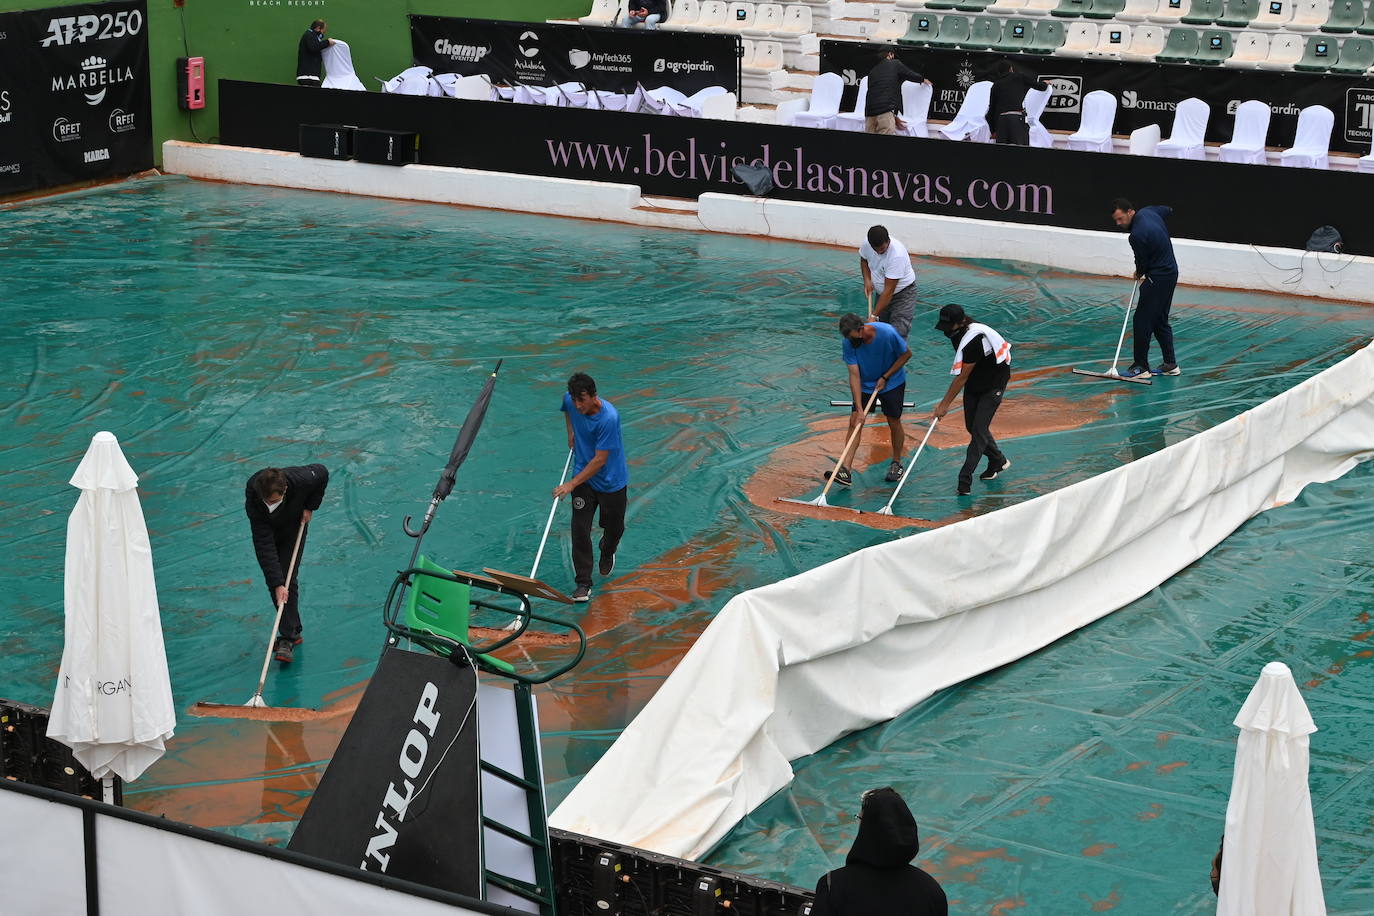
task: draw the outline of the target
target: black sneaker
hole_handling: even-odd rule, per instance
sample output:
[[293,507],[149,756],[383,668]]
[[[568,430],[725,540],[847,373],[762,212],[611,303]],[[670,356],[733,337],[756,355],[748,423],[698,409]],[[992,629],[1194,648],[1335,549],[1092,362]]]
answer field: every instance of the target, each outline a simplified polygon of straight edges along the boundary
[[[838,472],[834,475],[835,483],[848,487],[852,485],[852,472],[846,467],[841,467]],[[824,474],[824,480],[830,480],[832,473],[828,471]]]
[[957,488],[957,496],[967,496],[971,494],[971,483],[959,482]]
[[578,585],[571,596],[574,602],[581,603],[589,602],[591,595],[591,590],[590,586],[584,586]]
[[1151,375],[1176,376],[1181,375],[1181,370],[1176,363],[1165,363],[1160,366],[1150,370]]
[[904,472],[904,468],[900,461],[893,460],[890,464],[888,471],[885,477],[885,481],[894,483],[900,481]]
[[615,567],[616,556],[614,552],[608,555],[604,552],[604,538],[599,545],[600,556],[599,563],[599,572],[601,576],[606,577],[611,575]]
[[983,473],[979,475],[979,480],[988,481],[996,479],[1000,474],[1010,468],[1011,464],[1010,459],[1005,459],[1001,465],[995,467],[990,464]]
[[290,663],[293,659],[293,644],[291,640],[284,637],[279,637],[276,641],[274,653],[274,659],[283,663]]
[[1152,370],[1147,366],[1133,365],[1126,370],[1120,372],[1120,377],[1128,379],[1135,378],[1142,376],[1148,376],[1152,374]]

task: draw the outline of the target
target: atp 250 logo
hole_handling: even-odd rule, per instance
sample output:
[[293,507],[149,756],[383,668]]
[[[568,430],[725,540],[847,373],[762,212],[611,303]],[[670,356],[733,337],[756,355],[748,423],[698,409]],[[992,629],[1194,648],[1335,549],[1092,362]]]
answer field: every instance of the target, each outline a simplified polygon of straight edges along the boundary
[[112,14],[87,15],[55,18],[50,21],[46,37],[40,43],[42,47],[59,46],[121,38],[138,35],[143,26],[143,13],[136,9]]

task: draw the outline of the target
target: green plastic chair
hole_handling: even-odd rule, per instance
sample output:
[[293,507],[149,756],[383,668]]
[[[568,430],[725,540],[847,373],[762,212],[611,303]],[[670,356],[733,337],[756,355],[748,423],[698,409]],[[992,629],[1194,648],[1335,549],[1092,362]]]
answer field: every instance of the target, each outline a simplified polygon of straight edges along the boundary
[[938,34],[928,42],[929,46],[939,48],[950,48],[958,46],[968,41],[970,37],[971,29],[968,17],[957,15],[945,15],[940,21]]
[[1059,0],[1059,5],[1050,10],[1051,15],[1056,17],[1073,18],[1084,16],[1093,6],[1095,0]]
[[1293,66],[1295,70],[1310,72],[1326,72],[1334,65],[1339,64],[1339,52],[1335,41],[1325,36],[1313,36],[1308,38],[1304,51],[1303,57]]
[[1054,20],[1044,19],[1036,23],[1033,43],[1027,50],[1033,54],[1047,55],[1052,54],[1064,44],[1065,38],[1065,30],[1062,23]]
[[[402,621],[408,629],[446,638],[469,646],[470,588],[468,584],[417,572],[406,592]],[[446,576],[451,572],[421,555],[417,561],[416,568]],[[490,666],[509,673],[515,670],[511,664],[494,657],[482,655],[476,656]],[[438,641],[425,646],[443,657],[450,654],[449,648]]]
[[1374,35],[1374,0],[1370,0],[1370,3],[1366,11],[1362,24],[1357,27],[1356,31],[1361,34]]
[[1220,19],[1224,14],[1223,0],[1191,0],[1189,11],[1180,20],[1183,24],[1200,25],[1212,24]]
[[991,4],[992,0],[957,0],[954,8],[958,11],[972,13],[983,13]]
[[1328,33],[1350,33],[1364,25],[1365,15],[1363,6],[1360,0],[1335,0],[1332,5],[1330,14],[1326,22],[1320,26],[1320,31]]
[[956,5],[956,0],[929,0],[924,5],[926,9],[943,11],[948,10],[953,10]]
[[991,49],[1001,41],[1002,33],[1001,21],[988,15],[987,17],[977,17],[972,21],[969,40],[961,43],[961,47],[972,50],[984,50]]
[[1026,18],[1008,19],[1002,33],[1002,39],[994,46],[994,50],[1010,53],[1030,53],[1028,49],[1033,45],[1034,31],[1032,23]]
[[1198,33],[1195,29],[1179,27],[1171,29],[1167,35],[1164,49],[1156,57],[1156,61],[1163,63],[1187,63],[1193,61],[1198,55],[1200,42]]
[[928,46],[934,38],[938,37],[939,27],[939,17],[920,14],[913,14],[910,20],[907,33],[897,40],[899,44],[918,46]]
[[1237,28],[1247,27],[1258,16],[1260,11],[1259,0],[1228,0],[1223,14],[1217,21],[1218,25]]
[[1374,40],[1359,38],[1349,38],[1342,43],[1339,52],[1339,61],[1330,67],[1330,72],[1351,75],[1358,75],[1362,74],[1374,65]]
[[1232,33],[1218,30],[1207,30],[1201,33],[1199,44],[1199,52],[1192,62],[1196,64],[1208,66],[1219,66],[1234,53],[1234,46]]
[[1127,0],[1093,0],[1091,8],[1083,13],[1088,19],[1113,19],[1126,8]]

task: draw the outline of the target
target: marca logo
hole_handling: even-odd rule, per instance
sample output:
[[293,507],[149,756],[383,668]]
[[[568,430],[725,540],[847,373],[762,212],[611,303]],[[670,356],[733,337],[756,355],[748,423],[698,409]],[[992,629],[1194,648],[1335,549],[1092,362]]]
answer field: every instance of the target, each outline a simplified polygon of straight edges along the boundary
[[115,133],[122,133],[134,130],[135,126],[135,113],[127,113],[117,107],[110,115],[108,121],[109,129]]
[[97,41],[122,38],[140,33],[143,23],[143,13],[139,10],[125,10],[118,13],[55,18],[50,21],[46,36],[40,43],[41,47],[64,46],[93,40]]
[[109,86],[133,80],[132,68],[127,66],[123,68],[109,68],[105,59],[98,56],[91,56],[82,62],[80,73],[52,77],[51,91],[83,90],[87,104],[93,106],[99,105],[104,99]]
[[440,38],[434,42],[434,51],[438,54],[447,56],[450,60],[465,62],[478,62],[490,52],[490,48],[486,46],[455,44],[444,38]]
[[1082,78],[1071,76],[1044,76],[1042,80],[1051,86],[1051,95],[1046,105],[1046,111],[1058,113],[1077,113],[1081,111],[1082,91]]
[[1121,108],[1157,111],[1174,111],[1177,106],[1177,102],[1142,99],[1135,90],[1126,90],[1122,92]]
[[[518,49],[522,55],[528,58],[536,57],[539,53],[539,48],[534,43],[538,41],[538,34],[531,31],[525,31],[519,36],[518,43]],[[523,43],[527,41],[531,42],[528,47]]]
[[63,116],[54,121],[52,128],[53,139],[60,142],[79,140],[81,135],[81,121],[71,121]]

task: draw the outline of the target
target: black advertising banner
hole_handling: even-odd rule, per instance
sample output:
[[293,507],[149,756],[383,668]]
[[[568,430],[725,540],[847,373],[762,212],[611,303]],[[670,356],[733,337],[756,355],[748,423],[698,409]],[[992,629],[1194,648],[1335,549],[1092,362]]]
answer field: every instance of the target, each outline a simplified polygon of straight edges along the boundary
[[[1177,103],[1189,97],[1197,97],[1212,106],[1205,139],[1212,142],[1230,141],[1237,107],[1251,98],[1268,103],[1272,110],[1267,145],[1291,147],[1300,109],[1317,103],[1332,109],[1336,119],[1331,141],[1332,150],[1369,153],[1374,122],[1374,85],[1364,78],[1296,72],[1113,61],[1105,59],[1026,55],[947,49],[896,47],[898,58],[931,80],[934,87],[930,116],[934,120],[953,120],[969,84],[984,77],[993,62],[1006,57],[1050,83],[1054,91],[1041,121],[1049,129],[1073,131],[1079,127],[1082,97],[1091,91],[1106,90],[1118,98],[1119,105],[1114,132],[1121,135],[1150,124],[1158,124],[1167,138]],[[846,81],[845,108],[853,107],[859,81],[876,62],[878,52],[895,46],[822,40],[820,71],[840,73]]]
[[703,88],[719,85],[736,92],[739,82],[740,39],[736,35],[640,30],[414,15],[410,17],[414,62],[438,72],[488,76],[499,84],[553,85],[574,81],[602,91],[632,92],[638,84],[647,89],[669,86],[690,95]]
[[[1108,201],[1124,195],[1140,204],[1163,203],[1175,207],[1170,225],[1175,235],[1193,239],[1301,248],[1315,226],[1330,224],[1341,229],[1348,253],[1374,253],[1374,226],[1366,215],[1370,176],[1352,172],[1201,162],[894,137],[741,122],[545,107],[533,118],[525,105],[367,93],[324,93],[299,87],[221,80],[220,131],[225,144],[295,151],[300,124],[337,123],[421,132],[421,161],[426,164],[639,185],[645,193],[694,198],[703,192],[746,194],[729,170],[735,163],[765,160],[779,189],[771,196],[832,204],[1098,230],[1111,229]],[[490,142],[471,143],[472,136],[490,137]]]
[[153,157],[149,84],[148,20],[145,0],[123,0],[0,14],[0,195],[136,172],[153,167]]
[[386,649],[345,733],[289,843],[290,850],[473,897],[480,897],[483,886],[475,671],[434,655],[391,648]]

